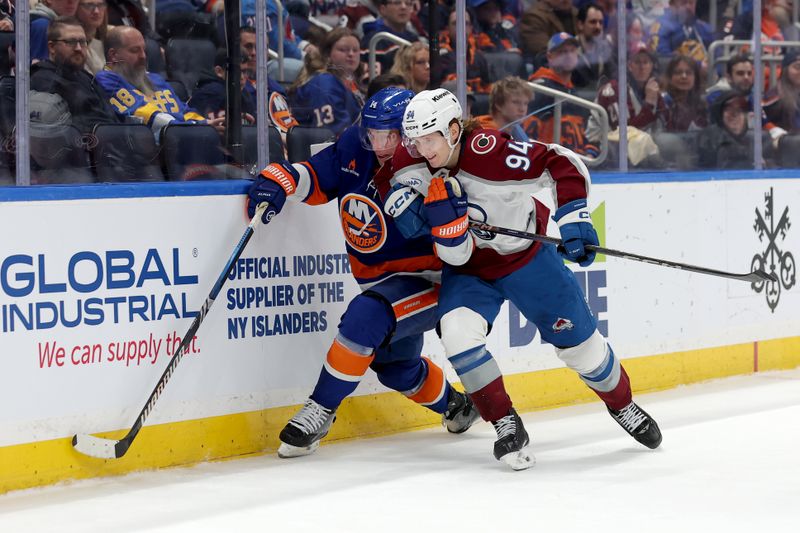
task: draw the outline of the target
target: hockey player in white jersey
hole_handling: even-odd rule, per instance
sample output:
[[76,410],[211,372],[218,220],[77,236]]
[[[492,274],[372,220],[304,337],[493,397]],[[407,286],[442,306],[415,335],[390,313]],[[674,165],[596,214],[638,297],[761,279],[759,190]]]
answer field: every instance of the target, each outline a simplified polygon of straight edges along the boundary
[[[454,95],[443,89],[419,92],[408,105],[403,122],[405,148],[399,148],[393,158],[392,193],[403,191],[408,198],[420,194],[407,209],[392,209],[399,228],[410,228],[409,235],[431,231],[436,253],[445,264],[438,308],[442,340],[447,355],[482,417],[494,425],[498,436],[493,455],[518,470],[534,465],[528,436],[505,391],[499,367],[486,347],[486,336],[504,300],[512,301],[524,316],[536,325],[544,340],[553,345],[559,358],[601,398],[613,418],[643,446],[658,448],[662,438],[656,421],[633,402],[629,378],[607,341],[597,330],[597,323],[572,272],[564,264],[563,257],[588,267],[596,255],[583,245],[599,244],[586,203],[591,183],[586,167],[572,151],[555,144],[515,141],[504,132],[481,128],[476,122],[462,124],[462,109]],[[556,209],[553,220],[558,224],[564,244],[563,249],[548,244],[468,229],[469,220],[545,235],[550,209],[530,195],[543,188],[551,189]]]

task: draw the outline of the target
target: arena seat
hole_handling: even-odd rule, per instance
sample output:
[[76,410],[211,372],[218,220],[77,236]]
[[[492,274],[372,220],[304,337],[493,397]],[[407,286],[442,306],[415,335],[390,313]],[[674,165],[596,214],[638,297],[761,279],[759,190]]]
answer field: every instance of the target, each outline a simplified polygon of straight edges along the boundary
[[145,43],[147,62],[147,69],[149,72],[158,74],[166,78],[166,65],[161,50],[161,46],[158,41],[150,37],[145,37]]
[[474,94],[475,100],[471,107],[471,112],[472,116],[477,116],[489,114],[489,94],[477,93],[479,94]]
[[508,76],[524,76],[524,61],[521,54],[510,52],[483,52],[488,64],[489,70],[489,77],[492,82],[500,80]]
[[107,124],[95,126],[93,132],[95,145],[91,147],[90,153],[98,181],[105,182],[122,182],[163,181],[164,177],[160,166],[159,153],[151,129],[143,124]]
[[307,161],[311,156],[311,145],[314,144],[335,141],[335,134],[330,130],[326,128],[299,126],[295,126],[288,131],[286,139],[288,158],[291,162]]
[[191,39],[175,38],[168,41],[166,48],[166,62],[168,78],[182,81],[191,96],[197,82],[203,72],[213,72],[214,61],[216,53],[216,47],[211,41],[202,39]]
[[2,76],[0,79],[0,133],[4,138],[12,134],[15,126],[16,104],[16,81],[15,77],[9,76]]
[[[244,157],[243,164],[245,169],[249,171],[252,166],[257,164],[258,155],[257,126],[242,126],[242,142],[244,149]],[[280,133],[273,125],[268,128],[269,152],[269,163],[284,160],[285,156],[284,148]]]
[[185,103],[189,101],[190,95],[188,90],[183,81],[179,80],[168,79],[167,81],[172,88],[176,96],[180,99]]
[[161,160],[167,179],[173,181],[223,179],[227,177],[224,166],[226,160],[219,134],[210,124],[168,124],[161,132]]
[[14,46],[15,40],[15,32],[4,32],[0,32],[0,76],[6,76],[10,74],[13,66],[13,60],[12,62],[13,55],[10,51],[10,47]]
[[30,130],[31,184],[49,184],[90,183],[95,181],[91,171],[91,166],[88,152],[86,148],[86,138],[76,127],[69,125],[59,125],[31,124]]

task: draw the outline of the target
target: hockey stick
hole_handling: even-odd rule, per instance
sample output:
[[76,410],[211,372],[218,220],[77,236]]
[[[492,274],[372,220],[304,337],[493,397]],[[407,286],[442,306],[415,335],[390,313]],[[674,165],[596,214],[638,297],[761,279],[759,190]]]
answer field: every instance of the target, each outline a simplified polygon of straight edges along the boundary
[[88,434],[75,434],[72,439],[72,445],[78,451],[88,456],[106,459],[121,458],[126,453],[142,427],[146,419],[153,409],[157,401],[188,348],[197,331],[221,290],[230,272],[252,236],[259,221],[268,204],[265,202],[258,205],[254,215],[241,238],[214,284],[206,300],[186,333],[183,337],[179,346],[166,368],[133,425],[126,435],[120,441],[98,437]]
[[[586,248],[597,253],[672,268],[754,283],[763,282],[778,282],[776,277],[760,269],[744,274],[732,273],[655,258],[645,256],[592,245],[585,245]],[[496,233],[519,238],[548,243],[558,246],[562,246],[562,239],[511,229],[499,227],[475,221],[469,221],[470,228]]]

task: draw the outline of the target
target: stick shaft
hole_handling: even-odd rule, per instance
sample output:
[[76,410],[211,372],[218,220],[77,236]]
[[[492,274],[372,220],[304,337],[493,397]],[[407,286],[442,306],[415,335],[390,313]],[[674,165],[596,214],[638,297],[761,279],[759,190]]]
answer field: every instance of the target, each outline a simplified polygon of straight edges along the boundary
[[[263,202],[256,208],[256,212],[213,286],[207,298],[186,333],[182,338],[178,348],[168,364],[130,430],[120,441],[115,442],[95,437],[88,438],[89,446],[79,442],[81,438],[78,434],[73,439],[73,445],[80,451],[90,451],[96,447],[102,448],[105,441],[114,447],[113,457],[118,458],[125,454],[142,427],[145,421],[151,412],[178,365],[188,349],[195,335],[222,288],[235,263],[239,258],[253,234],[256,226],[268,204]],[[110,454],[105,452],[100,455],[108,458]]]
[[[772,275],[760,270],[742,274],[733,273],[651,257],[587,244],[585,248],[600,254],[672,268],[699,273],[754,283],[768,281],[777,281]],[[552,244],[556,246],[562,246],[562,239],[507,228],[499,227],[479,222],[471,221],[469,227],[485,231],[520,238]]]

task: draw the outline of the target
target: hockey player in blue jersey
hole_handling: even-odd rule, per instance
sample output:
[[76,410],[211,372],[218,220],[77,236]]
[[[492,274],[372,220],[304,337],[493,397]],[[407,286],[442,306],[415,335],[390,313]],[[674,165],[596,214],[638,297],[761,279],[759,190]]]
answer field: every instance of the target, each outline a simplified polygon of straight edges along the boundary
[[435,328],[440,263],[434,254],[430,234],[417,239],[406,240],[391,218],[384,215],[374,177],[380,173],[390,175],[390,159],[400,140],[400,126],[404,110],[414,92],[396,88],[386,88],[375,94],[364,107],[359,124],[348,128],[336,143],[305,162],[272,164],[263,170],[249,191],[249,212],[252,217],[257,203],[268,202],[269,206],[263,217],[264,224],[281,211],[286,200],[317,205],[337,199],[352,272],[363,291],[350,302],[343,316],[314,390],[305,404],[280,433],[279,457],[294,457],[313,453],[334,422],[337,407],[354,390],[368,369],[372,367],[381,383],[443,416],[444,424],[451,433],[465,432],[478,416],[468,396],[458,392],[446,381],[442,369],[421,355],[424,332]]
[[146,71],[146,58],[144,37],[136,28],[125,26],[118,26],[109,31],[105,44],[107,52],[108,66],[96,75],[96,80],[119,116],[129,117],[150,127],[158,140],[162,128],[171,122],[207,123],[215,127],[221,134],[224,130],[224,118],[207,119],[188,106],[174,92],[171,86],[161,76]]

